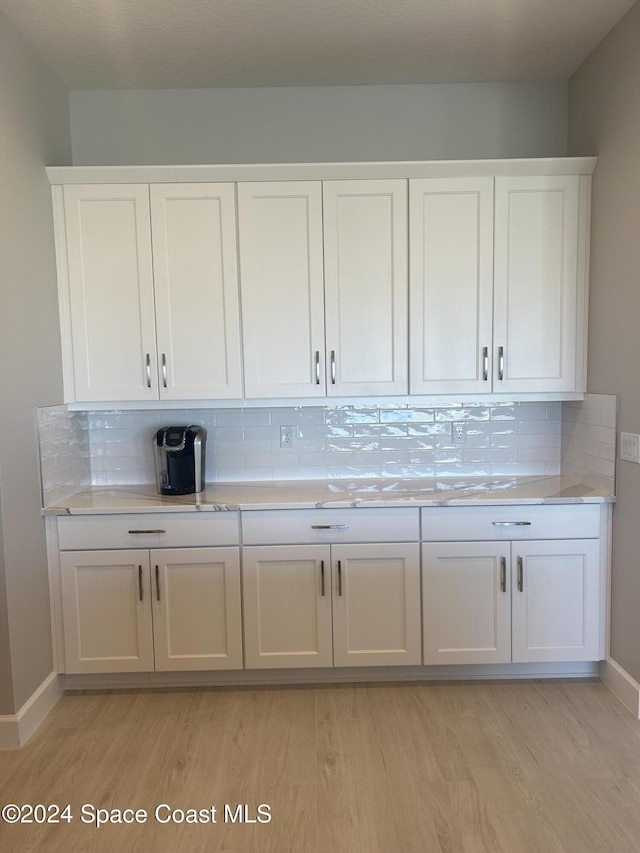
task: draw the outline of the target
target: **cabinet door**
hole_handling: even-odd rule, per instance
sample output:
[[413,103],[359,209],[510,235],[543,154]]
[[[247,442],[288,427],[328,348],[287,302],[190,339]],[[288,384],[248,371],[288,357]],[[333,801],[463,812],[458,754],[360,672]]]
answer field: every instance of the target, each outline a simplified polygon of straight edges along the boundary
[[493,178],[476,178],[418,179],[410,181],[410,393],[417,394],[487,393],[491,391],[492,309],[493,274]]
[[238,183],[239,250],[240,254],[245,392],[247,397],[304,397],[325,395],[324,358],[324,308],[321,183],[317,182],[291,182]]
[[68,267],[69,301],[76,401],[118,401],[158,399],[158,387],[155,363],[156,352],[153,282],[148,185],[72,185],[63,187]]
[[150,671],[154,669],[149,561],[147,551],[123,550],[119,551],[91,551],[63,552],[60,556],[66,666],[66,673],[121,672]]
[[154,583],[153,598],[153,618],[156,670],[209,670],[242,668],[242,648],[239,549],[222,547],[151,550],[150,557]]
[[578,314],[578,274],[579,176],[559,176],[555,177],[496,177],[495,221],[494,348],[494,392],[558,392],[576,390]]
[[330,546],[271,546],[243,548],[243,583],[245,668],[330,667],[332,662],[331,580]]
[[324,181],[323,187],[327,392],[329,396],[407,394],[407,184],[405,180]]
[[513,543],[512,580],[513,662],[598,660],[599,656],[599,540],[580,540],[534,541]]
[[161,399],[207,399],[240,397],[242,393],[236,229],[235,190],[233,184],[158,184],[150,187],[153,246],[159,384]]
[[511,596],[508,567],[510,556],[510,543],[472,542],[423,543],[423,614],[424,664],[502,663],[511,661]]
[[420,593],[420,573],[419,544],[332,545],[334,666],[384,666],[421,664]]

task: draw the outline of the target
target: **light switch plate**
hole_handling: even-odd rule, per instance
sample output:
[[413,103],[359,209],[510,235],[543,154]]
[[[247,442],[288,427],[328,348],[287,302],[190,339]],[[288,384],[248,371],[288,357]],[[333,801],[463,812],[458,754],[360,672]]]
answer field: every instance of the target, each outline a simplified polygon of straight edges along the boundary
[[633,462],[640,463],[640,435],[630,433],[622,432],[620,438],[620,456],[621,460],[629,461]]

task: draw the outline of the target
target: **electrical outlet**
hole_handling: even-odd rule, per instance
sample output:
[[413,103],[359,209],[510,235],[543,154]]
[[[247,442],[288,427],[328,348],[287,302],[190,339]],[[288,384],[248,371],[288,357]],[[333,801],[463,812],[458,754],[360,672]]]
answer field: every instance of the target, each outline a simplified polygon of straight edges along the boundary
[[294,445],[295,431],[295,426],[280,426],[280,448],[289,448]]
[[466,424],[463,422],[457,422],[452,424],[452,444],[464,444],[466,441]]
[[640,435],[623,432],[620,435],[620,456],[621,460],[629,461],[633,462],[640,463]]

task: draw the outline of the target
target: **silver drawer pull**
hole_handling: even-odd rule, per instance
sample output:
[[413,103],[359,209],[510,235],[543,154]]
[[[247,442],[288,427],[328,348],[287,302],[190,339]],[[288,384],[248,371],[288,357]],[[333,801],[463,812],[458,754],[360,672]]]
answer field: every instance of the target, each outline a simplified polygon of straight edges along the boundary
[[495,526],[509,527],[512,526],[531,526],[531,521],[495,521],[491,523]]
[[311,529],[317,530],[340,529],[347,529],[349,525],[345,524],[326,524],[322,525],[311,525]]
[[161,529],[134,529],[127,532],[130,534],[165,534],[167,530]]

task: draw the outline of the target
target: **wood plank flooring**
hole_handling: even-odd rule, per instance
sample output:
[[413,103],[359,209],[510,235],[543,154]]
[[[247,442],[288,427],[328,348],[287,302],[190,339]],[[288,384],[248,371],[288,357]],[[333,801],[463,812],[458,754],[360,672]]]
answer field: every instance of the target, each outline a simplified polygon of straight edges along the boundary
[[[57,824],[0,825],[0,849],[5,853],[98,851],[266,853],[633,853],[640,850],[640,723],[622,707],[604,685],[596,681],[517,682],[204,689],[67,693],[24,749],[0,752],[0,803],[70,805],[74,820]],[[108,810],[145,809],[147,822],[131,825],[108,824],[98,828],[81,820],[82,804]],[[173,809],[217,810],[216,823],[160,823],[153,814],[160,803],[163,821]],[[248,805],[247,817],[256,820],[258,804],[270,805],[270,823],[225,822],[224,805]]]

